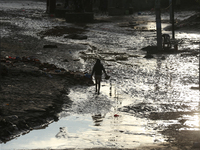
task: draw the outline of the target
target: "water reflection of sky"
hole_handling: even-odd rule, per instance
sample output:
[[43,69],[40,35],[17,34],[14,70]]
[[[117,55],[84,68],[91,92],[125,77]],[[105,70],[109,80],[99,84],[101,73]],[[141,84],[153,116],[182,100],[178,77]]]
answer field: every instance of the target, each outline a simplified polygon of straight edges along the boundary
[[[93,122],[92,117],[88,115],[73,115],[66,118],[63,118],[57,122],[50,125],[44,130],[37,130],[33,131],[28,134],[21,136],[19,139],[10,141],[4,147],[4,144],[1,145],[1,148],[5,150],[10,149],[15,149],[17,145],[17,149],[27,149],[32,148],[30,149],[43,148],[73,148],[77,147],[78,148],[101,147],[106,147],[115,148],[113,147],[122,148],[132,148],[138,146],[143,143],[142,140],[146,143],[151,143],[155,140],[161,141],[162,139],[160,135],[156,135],[155,131],[148,131],[145,127],[146,121],[141,119],[124,115],[120,117],[116,118],[110,112],[103,119],[101,126],[95,126]],[[62,135],[62,131],[60,134],[59,132],[60,126],[65,128],[64,136],[56,137],[58,134]]]
[[[124,28],[119,27],[116,23],[104,23],[88,24],[86,28],[91,29],[86,33],[88,36],[88,41],[83,41],[67,40],[62,37],[45,37],[46,40],[65,44],[69,43],[72,44],[87,45],[91,48],[93,46],[97,48],[97,54],[102,51],[123,52],[133,55],[137,55],[139,57],[130,57],[125,61],[103,61],[109,74],[111,77],[111,81],[104,81],[101,88],[102,94],[99,96],[94,95],[94,87],[75,87],[71,92],[69,96],[73,102],[72,106],[63,112],[59,121],[49,125],[45,130],[35,130],[18,138],[1,145],[1,149],[16,149],[57,148],[89,148],[93,147],[124,148],[133,148],[145,143],[162,143],[164,139],[158,132],[157,126],[167,126],[171,124],[177,124],[179,120],[186,119],[185,124],[187,127],[179,130],[199,130],[199,114],[191,115],[184,115],[174,120],[153,120],[136,117],[136,113],[132,110],[127,112],[119,111],[118,108],[125,109],[124,106],[135,105],[141,103],[145,104],[157,112],[172,111],[188,111],[199,110],[199,91],[191,90],[190,87],[198,84],[198,57],[192,56],[183,57],[179,54],[171,55],[165,55],[165,60],[161,60],[161,55],[155,56],[155,59],[148,60],[143,58],[146,53],[140,50],[147,46],[156,44],[156,36],[155,32],[139,32]],[[22,34],[35,36],[35,30],[40,31],[46,28],[60,25],[69,26],[69,24],[62,22],[49,20],[44,16],[44,20],[31,21],[20,17],[10,22],[26,29]],[[176,32],[176,39],[183,40],[179,46],[179,50],[192,49],[198,49],[198,42],[200,38],[199,34],[190,33]],[[37,6],[18,4],[14,7],[19,8],[26,7],[26,9],[21,9],[20,13],[39,14],[37,11],[28,11],[28,9],[45,9],[45,5],[39,2]],[[91,68],[92,64],[90,60],[86,60],[84,63],[83,71],[87,71]],[[182,20],[195,12],[189,12],[175,15]],[[52,54],[50,60],[56,64],[61,64],[60,59],[54,59]],[[13,6],[6,2],[3,7],[12,11]],[[171,109],[165,109],[161,106],[168,104]],[[161,16],[165,19],[169,17],[167,13]],[[112,95],[110,97],[110,87],[112,87],[111,91]],[[113,117],[116,113],[120,117]],[[151,19],[156,19],[152,14]],[[3,34],[7,34],[7,30],[5,30]],[[171,34],[172,32],[162,31]],[[81,48],[85,51],[85,46]],[[60,132],[61,127],[64,130]]]
[[[179,54],[173,55],[165,55],[165,60],[161,60],[161,56],[157,56],[153,59],[149,60],[140,57],[138,58],[130,57],[124,64],[122,61],[102,62],[106,65],[106,69],[111,77],[110,81],[104,81],[101,88],[102,94],[98,96],[94,94],[94,87],[76,87],[72,88],[69,97],[73,102],[72,107],[67,108],[68,115],[57,122],[50,125],[44,130],[39,130],[33,131],[26,135],[22,136],[17,140],[9,141],[5,148],[13,147],[17,144],[18,147],[25,148],[29,147],[34,148],[86,148],[90,147],[127,148],[132,148],[149,143],[160,143],[164,142],[164,137],[157,132],[172,124],[180,124],[180,120],[186,119],[185,123],[186,127],[181,128],[178,130],[199,130],[199,114],[194,115],[184,115],[174,120],[156,120],[142,119],[135,116],[135,112],[131,110],[127,112],[119,111],[118,108],[123,108],[124,106],[135,105],[139,103],[145,104],[150,108],[157,112],[163,112],[168,111],[177,112],[182,111],[186,112],[195,110],[199,111],[199,91],[191,90],[191,86],[198,84],[198,58],[193,56],[183,57]],[[105,116],[95,121],[92,116],[99,115]],[[121,52],[121,48],[116,48],[114,52]],[[113,117],[116,113],[120,117]],[[60,127],[62,127],[64,131],[60,132]],[[138,50],[138,52],[141,57],[143,55]],[[148,42],[144,42],[142,46],[143,46]],[[164,106],[169,106],[169,108],[165,108]],[[118,42],[114,42],[113,46]],[[86,66],[89,62],[85,62]],[[110,97],[110,89],[112,94]],[[59,134],[60,136],[55,137]]]

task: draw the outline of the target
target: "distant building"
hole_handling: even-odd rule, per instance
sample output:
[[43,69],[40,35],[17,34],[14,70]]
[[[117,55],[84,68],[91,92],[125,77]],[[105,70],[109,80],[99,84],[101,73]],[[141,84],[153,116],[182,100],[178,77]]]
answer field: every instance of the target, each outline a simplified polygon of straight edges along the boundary
[[[98,12],[105,13],[109,15],[128,15],[133,13],[134,12],[146,10],[152,10],[153,7],[154,9],[155,4],[155,0],[47,0],[47,12],[53,13],[57,7],[59,9],[61,8],[67,10],[65,11],[80,12]],[[181,3],[181,7],[187,7],[197,4],[196,0],[189,0],[191,1],[185,0],[175,0],[175,1],[179,9]],[[167,8],[169,8],[169,1],[171,0],[160,0],[162,9]]]
[[[126,15],[131,14],[135,11],[147,10],[153,8],[154,8],[155,0],[94,0],[94,6],[97,6],[94,8],[98,8],[101,11],[107,11],[108,13],[108,15]],[[166,0],[161,0],[164,1],[168,1]]]

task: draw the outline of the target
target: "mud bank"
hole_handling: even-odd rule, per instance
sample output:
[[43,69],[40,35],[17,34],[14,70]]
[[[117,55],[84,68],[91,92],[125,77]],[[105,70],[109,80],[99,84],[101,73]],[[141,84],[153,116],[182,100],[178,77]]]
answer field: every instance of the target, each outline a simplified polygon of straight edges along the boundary
[[[91,85],[89,80],[85,77],[83,72],[76,72],[72,71],[74,66],[79,66],[80,62],[72,55],[77,51],[85,48],[84,46],[71,44],[69,43],[64,45],[49,41],[42,37],[38,37],[37,33],[41,32],[44,28],[47,28],[52,25],[51,21],[55,22],[55,18],[51,18],[45,12],[46,3],[38,1],[14,1],[1,1],[0,26],[1,35],[0,48],[0,89],[0,131],[1,129],[0,138],[0,143],[5,142],[19,135],[27,133],[32,130],[38,128],[42,128],[52,122],[58,120],[57,114],[62,110],[63,102],[70,106],[71,102],[67,96],[69,87],[78,84],[82,84]],[[62,60],[66,67],[65,69],[55,64],[53,59],[57,59]],[[63,52],[62,57],[54,58],[58,52]]]
[[[146,53],[140,50],[149,45],[155,45],[156,39],[154,31],[147,32],[137,31],[130,22],[138,19],[131,16],[114,18],[105,16],[98,18],[105,18],[109,23],[101,23],[82,25],[72,25],[44,13],[44,9],[33,9],[28,5],[23,6],[18,9],[2,10],[0,15],[2,22],[2,33],[1,46],[2,54],[1,61],[3,68],[1,84],[2,88],[0,96],[4,98],[1,103],[1,131],[5,130],[1,143],[7,140],[12,136],[18,135],[24,131],[27,132],[38,127],[44,127],[49,123],[58,119],[57,113],[62,111],[62,103],[67,107],[63,109],[63,114],[67,114],[72,116],[70,121],[70,116],[66,117],[65,123],[58,125],[56,133],[51,135],[59,146],[59,140],[55,136],[62,126],[71,129],[65,126],[74,121],[72,127],[84,125],[83,121],[89,118],[82,119],[86,113],[90,119],[89,127],[95,128],[95,132],[87,134],[83,132],[77,134],[79,138],[63,139],[66,144],[61,143],[64,149],[68,146],[81,148],[82,145],[91,144],[87,147],[101,146],[103,150],[108,147],[113,148],[125,148],[129,144],[132,149],[134,144],[142,147],[134,149],[174,149],[190,149],[198,147],[199,136],[190,141],[198,132],[192,131],[191,136],[185,137],[189,132],[181,129],[194,130],[199,129],[199,98],[196,92],[192,92],[189,88],[192,83],[197,83],[197,65],[198,49],[198,45],[182,54],[174,55],[169,54],[164,57],[154,54],[155,58],[147,60],[143,58]],[[103,95],[96,99],[92,92],[94,87],[88,87],[83,90],[82,85],[79,92],[77,88],[68,95],[68,88],[81,82],[86,72],[76,72],[67,70],[90,70],[94,60],[97,56],[101,58],[105,64],[106,69],[112,78],[112,84],[117,86],[115,89],[106,85],[102,87]],[[188,49],[193,42],[197,40],[196,35],[185,38],[180,32],[176,37],[184,39],[180,45],[180,50]],[[92,116],[91,107],[96,112],[108,113],[106,117],[102,118],[101,126],[97,126],[93,125],[91,117]],[[114,101],[107,99],[109,90],[113,90]],[[148,145],[145,139],[151,139],[151,136],[153,145]],[[48,140],[44,145],[53,148],[49,144],[52,140]],[[15,147],[20,145],[20,142],[16,140],[11,140],[16,142]],[[167,140],[163,145],[157,146],[160,141],[161,144],[163,140]],[[79,34],[83,37],[71,36],[74,33]],[[42,149],[40,141],[35,143]],[[34,131],[29,134],[31,137],[30,141],[34,140],[31,135]],[[26,146],[30,149],[32,142]],[[81,84],[90,85],[87,81]],[[112,117],[117,113],[120,117]],[[63,119],[59,119],[59,121],[48,126],[56,124]],[[23,139],[26,135],[21,139],[22,143],[26,143]],[[122,29],[121,23],[126,22]],[[6,149],[9,145],[7,141],[8,145],[2,146]],[[165,137],[159,138],[160,133]],[[63,135],[67,137],[67,130]],[[84,41],[79,41],[81,37]],[[88,92],[92,95],[88,97]],[[34,6],[43,6],[38,4]],[[137,16],[143,18],[146,16]],[[77,114],[81,115],[80,119]],[[152,14],[151,18],[155,18]],[[191,118],[195,118],[194,122]],[[83,128],[85,132],[87,128]],[[88,139],[84,138],[88,135]],[[71,102],[68,97],[74,102]],[[53,131],[48,130],[49,133]]]
[[41,63],[38,59],[29,57],[18,58],[9,57],[7,58],[1,58],[1,79],[0,104],[1,102],[0,111],[0,131],[1,129],[0,138],[1,142],[5,142],[13,138],[18,135],[27,133],[31,130],[38,128],[43,128],[51,122],[59,120],[57,115],[62,109],[63,103],[68,104],[70,107],[71,102],[67,95],[69,93],[68,88],[73,85],[80,84],[92,85],[93,83],[91,80],[84,76],[84,74],[80,72],[67,71],[61,68],[58,68],[54,65],[46,63]]

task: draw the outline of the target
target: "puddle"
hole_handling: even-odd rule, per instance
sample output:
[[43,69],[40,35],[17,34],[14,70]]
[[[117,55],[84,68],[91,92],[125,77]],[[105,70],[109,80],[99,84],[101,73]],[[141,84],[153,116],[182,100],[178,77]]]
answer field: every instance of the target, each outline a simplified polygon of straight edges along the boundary
[[[162,135],[155,132],[152,128],[148,128],[147,125],[150,124],[149,120],[145,119],[138,118],[127,113],[122,112],[118,111],[118,108],[131,102],[127,99],[120,99],[119,94],[117,97],[115,88],[113,85],[113,89],[109,90],[110,88],[109,84],[104,83],[102,87],[102,91],[100,95],[96,95],[93,91],[95,87],[82,88],[84,87],[77,87],[73,88],[69,96],[74,102],[71,108],[65,110],[60,114],[61,118],[59,121],[49,125],[45,130],[36,130],[32,131],[28,134],[19,137],[13,140],[1,145],[1,149],[15,149],[17,144],[18,149],[26,149],[49,148],[53,149],[76,148],[89,148],[93,147],[112,148],[132,148],[140,146],[142,144],[156,143],[160,143],[164,142]],[[114,95],[110,97],[110,93]],[[89,94],[84,93],[88,91]]]
[[[32,131],[28,134],[21,136],[0,146],[3,150],[12,149],[43,149],[85,148],[93,148],[97,147],[108,148],[132,148],[148,144],[156,143],[160,144],[174,137],[168,130],[199,130],[199,112],[200,108],[199,99],[199,91],[191,90],[191,87],[198,84],[198,56],[192,55],[192,51],[188,51],[188,55],[183,58],[181,54],[165,55],[163,60],[163,55],[154,55],[154,58],[149,60],[142,58],[147,54],[141,49],[150,45],[156,45],[156,32],[148,32],[134,31],[129,27],[120,27],[118,23],[121,21],[88,24],[86,30],[76,26],[72,27],[67,23],[53,20],[49,20],[44,17],[44,20],[32,21],[26,18],[21,23],[22,17],[11,21],[12,25],[17,22],[16,26],[25,28],[22,34],[34,36],[39,36],[33,31],[36,30],[40,33],[48,28],[50,32],[46,32],[45,39],[49,42],[53,41],[66,46],[59,49],[46,51],[38,49],[37,53],[45,62],[53,63],[66,69],[78,70],[90,72],[95,61],[94,58],[101,58],[107,72],[112,79],[103,81],[100,95],[96,95],[94,91],[94,87],[87,87],[79,86],[72,88],[69,96],[73,103],[71,107],[63,108],[63,112],[59,114],[60,120],[51,124],[43,130],[36,130]],[[197,43],[200,38],[198,34],[189,34],[182,31],[175,34],[177,39],[182,40],[179,45],[179,50],[183,50],[188,49],[193,50],[199,47]],[[84,41],[67,39],[63,39],[63,33],[56,33],[65,31],[68,34],[74,31],[86,34],[89,38]],[[70,56],[73,51],[77,58],[80,57],[80,62],[71,61],[71,63],[62,62]],[[181,20],[186,18],[195,12],[190,12],[186,13],[182,12],[175,15]],[[27,4],[26,9],[33,9],[28,3],[23,4],[15,4],[17,8],[23,8]],[[44,3],[38,1],[34,9],[45,9]],[[12,9],[12,5],[3,0],[4,9]],[[149,21],[155,21],[155,15],[150,15]],[[169,18],[168,14],[162,14],[163,19]],[[141,20],[148,16],[138,16]],[[1,29],[5,35],[9,31]],[[0,18],[6,23],[11,23],[6,20]],[[37,19],[38,11],[34,14]],[[168,31],[162,31],[166,33],[172,34]],[[25,12],[22,9],[20,14]],[[57,27],[62,25],[62,29]],[[135,21],[133,19],[127,21]]]
[[109,113],[102,117],[102,121],[95,122],[90,115],[71,115],[65,118],[63,118],[57,122],[50,125],[44,130],[36,130],[26,135],[22,136],[18,139],[10,141],[6,145],[2,144],[1,148],[5,150],[10,149],[15,149],[17,144],[17,149],[36,149],[38,148],[47,149],[49,148],[53,149],[76,148],[74,147],[81,148],[101,147],[114,148],[133,148],[139,146],[141,144],[152,143],[156,141],[162,142],[162,135],[156,135],[155,131],[151,131],[145,128],[146,122],[145,120],[139,119],[125,115],[117,118],[113,117],[113,113]]
[[1,145],[1,149],[14,149],[17,144],[18,149],[47,149],[84,148],[135,148],[141,145],[156,144],[163,144],[166,142],[167,138],[158,131],[163,131],[176,124],[182,124],[181,120],[185,119],[185,127],[180,128],[180,130],[199,130],[199,113],[187,113],[187,110],[195,110],[190,108],[192,107],[199,110],[195,107],[199,107],[198,103],[194,101],[188,105],[185,103],[181,105],[175,102],[170,105],[170,102],[159,101],[155,103],[149,98],[148,102],[143,99],[141,104],[139,98],[132,97],[118,88],[119,86],[116,81],[112,80],[108,81],[107,80],[102,83],[100,96],[94,92],[94,86],[89,87],[77,86],[71,89],[69,96],[73,103],[71,107],[64,107],[62,113],[60,113],[60,120],[51,124],[43,130],[36,130],[32,131],[28,134],[19,137],[13,140]]

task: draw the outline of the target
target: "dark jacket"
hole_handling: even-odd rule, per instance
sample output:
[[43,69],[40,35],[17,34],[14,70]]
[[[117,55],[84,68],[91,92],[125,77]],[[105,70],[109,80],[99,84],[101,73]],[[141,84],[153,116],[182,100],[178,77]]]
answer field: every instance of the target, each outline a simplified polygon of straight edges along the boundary
[[91,77],[93,74],[98,75],[102,75],[102,71],[106,74],[105,68],[103,66],[100,61],[101,60],[97,60],[97,61],[94,66],[92,72]]

